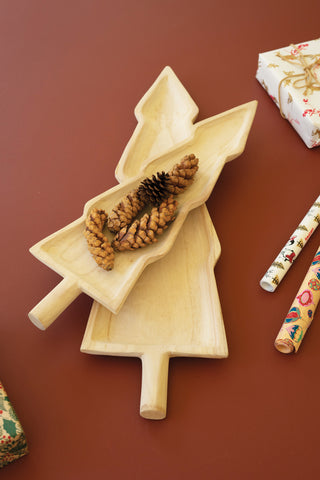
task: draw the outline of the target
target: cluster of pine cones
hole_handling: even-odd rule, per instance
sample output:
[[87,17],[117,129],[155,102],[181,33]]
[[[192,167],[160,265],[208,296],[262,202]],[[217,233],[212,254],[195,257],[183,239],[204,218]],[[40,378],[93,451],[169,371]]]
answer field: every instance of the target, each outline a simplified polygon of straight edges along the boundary
[[[93,208],[86,220],[85,236],[87,240],[89,250],[99,266],[106,270],[112,270],[114,265],[115,251],[134,250],[156,242],[158,237],[174,219],[177,203],[173,196],[182,192],[193,182],[193,178],[198,168],[198,160],[193,153],[186,156],[167,173],[162,172],[144,179],[136,189],[132,191],[115,206],[109,216],[104,210]],[[133,220],[143,208],[149,204],[154,205],[150,213],[145,213],[140,219]],[[105,224],[115,235],[111,244],[103,232]]]

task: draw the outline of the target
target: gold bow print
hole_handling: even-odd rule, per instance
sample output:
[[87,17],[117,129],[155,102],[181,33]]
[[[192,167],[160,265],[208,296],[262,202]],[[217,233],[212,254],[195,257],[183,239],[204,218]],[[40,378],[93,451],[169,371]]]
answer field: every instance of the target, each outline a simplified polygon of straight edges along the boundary
[[297,89],[305,88],[304,95],[320,90],[320,82],[317,77],[315,73],[316,67],[320,67],[320,54],[302,54],[299,50],[295,45],[291,45],[297,53],[296,54],[284,55],[277,53],[277,56],[283,60],[288,62],[292,64],[301,66],[303,71],[299,74],[295,74],[291,72],[285,77],[281,80],[278,87],[279,107],[281,115],[285,118],[285,116],[283,113],[281,103],[280,90],[283,82],[294,79],[292,86]]

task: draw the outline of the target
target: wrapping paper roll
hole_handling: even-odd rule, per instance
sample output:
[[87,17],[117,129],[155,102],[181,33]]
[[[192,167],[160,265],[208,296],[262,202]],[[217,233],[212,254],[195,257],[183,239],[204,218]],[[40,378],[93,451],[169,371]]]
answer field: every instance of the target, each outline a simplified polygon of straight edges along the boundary
[[260,286],[265,290],[273,293],[305,245],[320,223],[320,196],[319,196],[291,236],[290,238],[263,277],[260,282]]
[[313,319],[315,311],[320,299],[320,245],[318,250],[303,281],[296,297],[287,315],[275,341],[275,348],[282,353],[286,353],[297,352],[300,346],[305,334]]

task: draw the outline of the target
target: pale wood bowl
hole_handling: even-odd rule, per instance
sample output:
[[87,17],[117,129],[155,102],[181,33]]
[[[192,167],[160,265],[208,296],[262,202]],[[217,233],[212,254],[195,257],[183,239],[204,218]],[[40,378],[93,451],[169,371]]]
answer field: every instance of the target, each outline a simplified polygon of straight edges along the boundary
[[140,407],[140,415],[149,419],[162,419],[166,417],[169,358],[179,356],[190,357],[223,358],[229,356],[222,315],[213,268],[220,255],[220,244],[206,208],[199,207],[190,212],[170,252],[159,261],[148,266],[137,281],[119,313],[115,315],[98,302],[94,301],[81,347],[82,352],[93,354],[140,357],[142,362],[142,377]]
[[[220,245],[205,204],[203,204],[188,215],[170,252],[161,259],[147,267],[137,281],[119,313],[115,314],[94,300],[81,348],[82,352],[89,354],[139,357],[142,362],[142,374],[140,408],[140,415],[148,419],[161,419],[166,418],[169,359],[174,356],[197,356],[209,358],[225,358],[229,354],[214,272],[214,266],[220,254]],[[153,158],[180,141],[190,136],[198,108],[172,70],[166,67],[136,107],[135,113],[139,123],[127,145],[116,169],[116,176],[120,182],[130,178]],[[192,241],[187,240],[191,235]]]
[[[82,216],[72,223],[41,241],[30,249],[31,253],[41,261],[65,278],[29,313],[29,317],[39,328],[44,329],[51,324],[64,309],[83,291],[114,313],[118,313],[137,280],[146,266],[167,254],[172,247],[188,213],[207,200],[225,163],[242,154],[255,113],[257,102],[253,101],[193,125],[189,137],[179,143],[162,155],[155,158],[146,165],[143,164],[137,176],[118,185],[87,202]],[[98,267],[88,251],[86,241],[83,234],[85,220],[91,208],[96,207],[109,211],[130,191],[138,186],[142,179],[162,170],[167,171],[185,155],[193,152],[199,159],[199,168],[193,184],[182,194],[177,197],[179,204],[175,220],[155,244],[133,252],[122,252],[116,257],[114,270],[107,272]],[[152,109],[146,109],[147,117],[152,117]],[[163,95],[163,89],[159,89],[158,96]],[[195,115],[195,109],[191,110]]]

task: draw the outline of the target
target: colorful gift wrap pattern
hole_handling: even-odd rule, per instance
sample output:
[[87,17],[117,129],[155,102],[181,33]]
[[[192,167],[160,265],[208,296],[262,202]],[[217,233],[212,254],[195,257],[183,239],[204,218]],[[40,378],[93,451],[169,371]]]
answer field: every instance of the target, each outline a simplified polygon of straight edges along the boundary
[[11,404],[2,383],[0,381],[0,468],[27,454],[28,452],[28,448],[25,435],[21,425]]
[[266,290],[272,292],[275,290],[289,269],[320,223],[320,196],[319,196],[300,223],[274,261],[263,277],[260,282],[261,287]]
[[297,352],[304,336],[314,317],[315,311],[320,299],[320,247],[319,247],[307,273],[291,307],[286,317],[275,341],[275,346],[280,352],[285,353]]
[[282,116],[288,120],[309,148],[320,146],[320,38],[309,42],[295,45],[259,54],[258,66],[256,77],[266,91],[279,108]]

